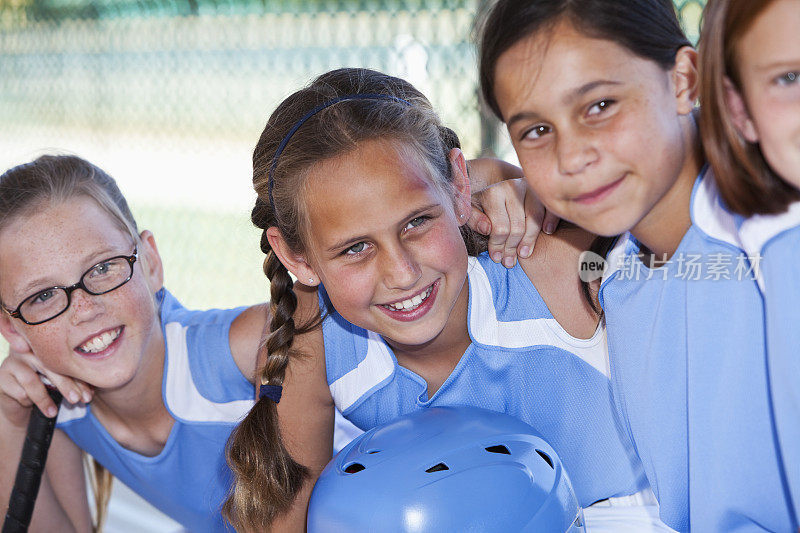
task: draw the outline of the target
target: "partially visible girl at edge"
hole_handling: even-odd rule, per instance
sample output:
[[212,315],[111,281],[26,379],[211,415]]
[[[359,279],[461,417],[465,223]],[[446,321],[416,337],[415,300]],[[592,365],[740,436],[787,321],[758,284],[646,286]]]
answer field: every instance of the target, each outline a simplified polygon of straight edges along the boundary
[[759,284],[764,296],[770,393],[773,405],[775,429],[794,513],[794,528],[800,527],[800,339],[800,277],[796,267],[800,245],[800,100],[800,3],[795,0],[710,0],[704,11],[700,45],[700,67],[701,133],[706,154],[716,175],[721,197],[737,216],[739,235],[744,247],[760,268]]
[[698,80],[696,54],[683,34],[671,0],[620,1],[616,0],[501,0],[494,5],[480,32],[480,78],[484,99],[506,125],[530,187],[550,212],[604,237],[623,234],[611,252],[599,296],[606,316],[614,398],[660,504],[661,517],[669,526],[682,531],[790,531],[793,526],[792,512],[783,483],[783,470],[774,440],[765,362],[762,300],[745,252],[741,249],[733,215],[722,205],[711,172],[706,170],[694,113]]
[[259,401],[232,436],[227,457],[236,477],[233,492],[224,509],[238,530],[260,530],[303,521],[312,484],[329,459],[334,406],[364,431],[404,414],[436,405],[475,405],[511,414],[535,426],[558,452],[571,478],[590,531],[665,531],[628,436],[621,430],[610,394],[603,325],[576,273],[579,255],[595,237],[574,227],[539,237],[532,255],[509,270],[482,255],[470,258],[475,249],[463,222],[469,214],[470,184],[457,136],[442,125],[425,96],[403,80],[365,69],[343,69],[326,73],[282,102],[270,117],[254,152],[254,186],[259,195],[251,219],[263,231],[261,243],[271,287],[272,317]]

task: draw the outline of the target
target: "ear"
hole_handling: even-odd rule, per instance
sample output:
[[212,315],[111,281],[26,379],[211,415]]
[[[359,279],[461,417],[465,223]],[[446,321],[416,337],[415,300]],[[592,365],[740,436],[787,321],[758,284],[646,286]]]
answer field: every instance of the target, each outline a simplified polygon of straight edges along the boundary
[[0,332],[8,343],[11,350],[18,353],[32,353],[32,349],[27,340],[17,329],[14,323],[16,319],[12,319],[6,312],[0,310]]
[[757,143],[759,140],[757,131],[747,109],[747,107],[741,92],[736,88],[731,80],[726,76],[723,83],[725,91],[726,105],[732,121],[739,134],[747,141],[751,143]]
[[266,229],[266,233],[270,246],[286,269],[294,275],[301,284],[308,286],[317,286],[320,282],[320,278],[314,269],[308,262],[304,255],[296,253],[289,247],[278,228],[273,226]]
[[164,280],[163,265],[153,234],[148,229],[140,233],[141,247],[138,254],[143,255],[145,260],[142,265],[143,271],[147,279],[148,284],[154,294],[163,287]]
[[458,148],[454,148],[449,151],[448,157],[453,178],[453,184],[455,192],[454,205],[454,209],[459,225],[465,225],[471,214],[471,191],[469,178],[465,158],[462,151]]
[[677,103],[678,112],[683,115],[687,115],[693,111],[698,97],[699,81],[697,51],[693,48],[689,46],[683,46],[677,52],[675,58],[675,63],[671,71],[671,75],[674,87],[674,92]]

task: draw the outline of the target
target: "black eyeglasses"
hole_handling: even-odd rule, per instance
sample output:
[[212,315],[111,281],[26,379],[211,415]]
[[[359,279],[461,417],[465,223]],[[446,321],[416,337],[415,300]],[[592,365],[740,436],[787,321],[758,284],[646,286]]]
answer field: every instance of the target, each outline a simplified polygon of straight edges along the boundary
[[65,312],[71,304],[71,295],[76,289],[80,288],[90,295],[101,295],[112,291],[127,283],[132,277],[134,270],[134,264],[138,258],[138,251],[135,246],[131,256],[115,256],[104,260],[96,264],[87,270],[76,284],[69,286],[55,286],[39,291],[23,300],[16,310],[11,310],[3,306],[4,310],[13,318],[17,318],[29,325],[37,325],[53,319]]

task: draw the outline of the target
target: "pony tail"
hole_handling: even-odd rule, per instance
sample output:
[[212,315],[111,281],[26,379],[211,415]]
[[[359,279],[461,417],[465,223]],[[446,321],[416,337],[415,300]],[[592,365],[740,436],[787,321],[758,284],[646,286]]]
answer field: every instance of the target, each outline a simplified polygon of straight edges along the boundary
[[114,478],[112,474],[95,459],[84,453],[84,464],[88,471],[88,477],[90,486],[94,496],[95,511],[94,522],[92,528],[93,533],[102,532],[107,514],[112,488]]
[[[232,490],[222,508],[223,515],[239,531],[265,531],[278,514],[288,511],[309,473],[308,469],[294,460],[286,449],[281,436],[276,403],[268,398],[259,399],[247,415],[232,433],[226,449],[227,461],[234,475]],[[282,386],[291,353],[291,348],[296,332],[294,318],[297,302],[291,277],[269,246],[264,228],[260,245],[267,254],[264,265],[264,270],[271,283],[271,311],[270,334],[262,349],[266,349],[268,354],[266,362],[260,373],[260,383]]]

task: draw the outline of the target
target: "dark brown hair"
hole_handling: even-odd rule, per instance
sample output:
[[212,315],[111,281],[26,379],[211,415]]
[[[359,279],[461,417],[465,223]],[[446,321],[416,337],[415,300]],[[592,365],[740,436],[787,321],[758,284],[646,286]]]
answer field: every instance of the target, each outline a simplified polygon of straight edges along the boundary
[[725,82],[726,76],[742,96],[742,86],[737,64],[737,48],[740,40],[760,13],[769,6],[772,0],[710,0],[704,10],[700,42],[700,95],[701,107],[700,130],[706,156],[714,172],[722,199],[731,210],[745,216],[757,214],[771,214],[783,212],[791,202],[800,199],[800,192],[774,173],[764,158],[758,144],[747,142],[737,130],[728,109]]
[[[371,70],[350,68],[331,71],[318,77],[308,86],[287,97],[271,115],[253,153],[253,183],[258,196],[251,215],[252,222],[262,230],[261,249],[266,255],[264,271],[271,283],[271,332],[266,342],[267,360],[260,372],[261,384],[282,385],[289,358],[296,355],[292,349],[294,337],[320,325],[319,313],[305,325],[294,322],[297,301],[291,277],[270,246],[266,232],[269,227],[276,227],[289,247],[298,254],[304,251],[308,233],[303,194],[309,170],[320,162],[354,150],[364,140],[389,139],[414,152],[427,169],[433,184],[443,190],[452,192],[452,174],[448,157],[450,150],[460,146],[456,134],[443,126],[428,100],[407,81]],[[293,460],[281,440],[275,402],[262,398],[232,434],[227,449],[228,462],[234,474],[233,489],[222,511],[237,529],[265,530],[278,514],[288,510],[308,473],[307,469]],[[468,253],[475,254],[485,247],[485,241],[474,239],[468,229],[462,229]],[[313,110],[321,106],[325,108],[311,115],[289,138],[277,160],[274,155],[294,126]],[[363,98],[347,100],[325,107],[326,103],[348,95],[380,95],[384,98]]]
[[550,29],[561,20],[568,20],[578,29],[593,37],[612,41],[641,57],[655,62],[665,69],[669,69],[674,65],[676,53],[681,47],[691,45],[681,29],[672,0],[636,0],[632,1],[608,0],[502,0],[490,5],[488,12],[477,16],[475,28],[479,49],[479,78],[482,98],[501,122],[503,118],[495,97],[495,67],[500,56],[520,41],[541,31]]

